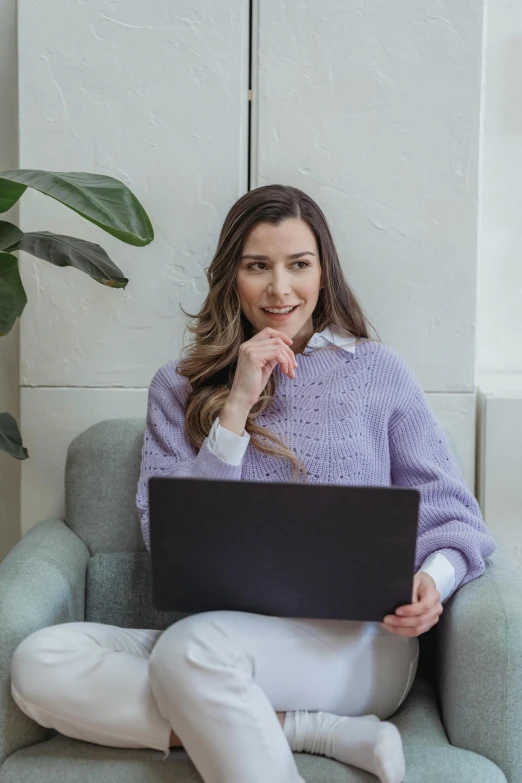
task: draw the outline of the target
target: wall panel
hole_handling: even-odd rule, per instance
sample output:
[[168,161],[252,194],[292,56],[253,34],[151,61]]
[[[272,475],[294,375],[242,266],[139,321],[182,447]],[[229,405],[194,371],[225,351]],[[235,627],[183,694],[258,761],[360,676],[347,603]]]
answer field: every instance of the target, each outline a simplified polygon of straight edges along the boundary
[[155,369],[179,353],[183,323],[180,305],[192,313],[206,293],[205,269],[210,262],[224,214],[247,187],[248,2],[233,0],[224,4],[207,0],[188,0],[181,5],[163,0],[116,2],[110,0],[59,2],[55,0],[42,4],[20,0],[20,167],[103,173],[119,178],[132,188],[149,213],[157,236],[147,248],[126,246],[50,198],[27,191],[22,200],[21,218],[23,230],[47,229],[90,239],[102,245],[131,281],[125,291],[108,289],[71,268],[60,269],[27,256],[22,258],[22,272],[29,302],[22,319],[21,380],[23,386],[147,386]]
[[427,392],[474,392],[478,166],[483,2],[435,3],[425,0],[405,0],[399,3],[326,0],[294,3],[277,0],[258,0],[256,33],[257,83],[254,90],[255,140],[253,167],[257,186],[277,182],[300,187],[319,202],[330,223],[346,275],[383,340],[398,349],[417,374]]
[[207,291],[205,271],[211,260],[224,215],[247,186],[248,100],[248,2],[233,0],[224,4],[209,0],[187,0],[182,5],[164,0],[116,2],[109,0],[35,3],[21,0],[19,38],[20,92],[20,167],[102,173],[123,180],[135,193],[151,217],[156,239],[146,249],[126,246],[51,199],[28,190],[21,201],[21,221],[23,230],[45,229],[85,238],[102,245],[130,281],[125,291],[108,289],[71,268],[62,269],[24,255],[21,259],[21,272],[29,300],[21,322],[22,430],[30,455],[22,470],[22,532],[46,516],[63,513],[63,471],[68,443],[76,434],[97,421],[116,416],[145,416],[147,388],[156,369],[180,353],[184,321],[180,308],[196,312]]

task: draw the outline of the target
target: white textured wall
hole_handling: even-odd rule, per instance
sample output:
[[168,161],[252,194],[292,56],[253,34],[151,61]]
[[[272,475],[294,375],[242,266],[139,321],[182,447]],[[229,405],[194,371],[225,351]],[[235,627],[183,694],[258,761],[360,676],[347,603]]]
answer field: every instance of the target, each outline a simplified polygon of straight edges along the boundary
[[482,205],[480,229],[480,245],[477,366],[480,372],[516,373],[520,375],[518,386],[522,390],[522,106],[522,4],[517,0],[495,0],[488,4],[483,142]]
[[483,3],[478,1],[406,0],[399,2],[287,2],[263,0],[260,4],[257,111],[259,128],[256,153],[257,185],[275,181],[291,182],[317,198],[324,207],[336,236],[345,271],[383,339],[396,347],[417,372],[426,392],[469,393],[474,391],[478,169]]
[[484,117],[482,141],[481,214],[479,238],[478,336],[477,347],[477,383],[480,388],[481,436],[479,445],[480,499],[485,516],[492,529],[508,547],[517,565],[522,569],[522,219],[522,96],[522,6],[519,0],[496,0],[488,4],[486,51]]
[[102,172],[123,180],[141,200],[155,227],[155,241],[144,249],[123,244],[49,198],[33,192],[24,195],[21,216],[24,230],[57,230],[100,242],[131,281],[125,291],[108,289],[72,269],[60,269],[25,256],[22,267],[30,305],[22,323],[21,378],[23,386],[147,387],[154,371],[178,352],[182,320],[179,304],[191,311],[200,301],[206,285],[203,270],[209,263],[217,240],[216,233],[230,204],[246,190],[247,50],[248,22],[244,0],[224,3],[192,0],[181,5],[166,0],[114,2],[110,0],[57,2],[36,5],[30,0],[20,1],[20,92],[21,168]]
[[[149,378],[160,365],[178,354],[181,337],[180,303],[193,312],[205,294],[204,268],[210,261],[225,212],[246,187],[248,2],[187,1],[182,8],[167,2],[48,2],[44,7],[20,0],[21,167],[99,171],[124,179],[142,200],[156,228],[156,240],[144,250],[125,246],[40,194],[26,193],[22,208],[22,228],[55,230],[92,239],[103,245],[131,281],[125,292],[106,289],[71,269],[59,269],[24,256],[21,268],[29,299],[22,326],[21,370],[23,435],[34,457],[23,465],[22,522],[24,532],[42,517],[63,512],[63,463],[70,438],[95,421],[117,415],[144,415]],[[272,181],[298,185],[318,200],[328,215],[347,276],[383,340],[397,348],[419,378],[450,439],[470,487],[474,484],[474,404],[478,137],[483,4],[474,0],[459,3],[404,0],[401,4],[264,0],[255,3],[253,124],[252,187]]]
[[[0,171],[16,168],[18,156],[17,131],[18,127],[17,104],[16,0],[0,0]],[[20,536],[20,462],[0,451],[0,562],[18,541]],[[17,323],[9,335],[0,339],[0,412],[9,412],[19,421],[19,324]],[[1,215],[0,219],[17,222],[17,208]]]
[[474,489],[475,445],[475,349],[478,171],[483,19],[483,4],[474,0],[459,3],[412,0],[396,3],[281,2],[277,0],[263,0],[258,4],[254,107],[256,134],[253,155],[254,185],[278,181],[300,187],[317,199],[328,216],[347,278],[354,287],[370,319],[385,342],[394,345],[417,375],[437,416],[445,428],[470,487]]
[[[164,0],[116,2],[112,0],[53,2],[41,4],[20,0],[20,94],[21,168],[100,172],[116,177],[128,184],[146,207],[155,228],[156,239],[144,249],[122,244],[49,198],[29,192],[23,196],[21,216],[23,230],[49,229],[99,242],[131,281],[124,292],[105,288],[73,269],[60,269],[25,255],[22,260],[22,274],[29,302],[22,320],[21,345],[22,418],[25,440],[34,457],[24,463],[22,481],[22,528],[24,532],[43,516],[63,510],[62,476],[66,444],[81,430],[93,422],[116,415],[146,415],[146,390],[157,367],[178,355],[181,339],[181,304],[192,313],[205,293],[204,269],[211,261],[221,223],[230,206],[246,189],[248,86],[248,4],[241,0],[186,0],[182,5]],[[57,460],[51,484],[46,461],[49,451]]]
[[514,563],[522,570],[522,388],[507,388],[509,384],[505,385],[504,391],[499,391],[499,384],[495,383],[493,389],[484,381],[479,388],[478,401],[479,422],[478,465],[478,498],[486,520],[493,534],[504,546],[509,553]]

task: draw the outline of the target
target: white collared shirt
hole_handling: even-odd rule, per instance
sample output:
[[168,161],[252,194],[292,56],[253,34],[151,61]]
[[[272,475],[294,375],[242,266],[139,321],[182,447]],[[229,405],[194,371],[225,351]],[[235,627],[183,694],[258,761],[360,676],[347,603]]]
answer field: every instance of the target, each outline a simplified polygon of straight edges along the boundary
[[[207,438],[207,446],[213,453],[224,461],[234,465],[240,465],[250,440],[250,436],[246,431],[241,436],[221,426],[217,416]],[[420,570],[431,575],[435,582],[442,603],[452,591],[455,583],[455,570],[452,564],[443,554],[436,552],[428,557],[424,562]],[[359,338],[335,326],[329,326],[318,333],[314,333],[303,350],[303,354],[309,354],[311,350],[331,343],[353,354]]]

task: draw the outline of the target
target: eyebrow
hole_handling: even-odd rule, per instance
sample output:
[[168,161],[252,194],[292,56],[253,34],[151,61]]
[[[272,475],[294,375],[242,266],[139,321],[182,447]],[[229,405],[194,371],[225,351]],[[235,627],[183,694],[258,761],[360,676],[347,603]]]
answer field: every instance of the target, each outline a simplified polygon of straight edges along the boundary
[[[248,258],[254,260],[263,261],[270,260],[268,256],[262,255],[247,254],[242,256],[240,260]],[[291,260],[296,259],[304,255],[310,255],[315,257],[314,253],[310,251],[303,251],[287,256],[287,259]]]

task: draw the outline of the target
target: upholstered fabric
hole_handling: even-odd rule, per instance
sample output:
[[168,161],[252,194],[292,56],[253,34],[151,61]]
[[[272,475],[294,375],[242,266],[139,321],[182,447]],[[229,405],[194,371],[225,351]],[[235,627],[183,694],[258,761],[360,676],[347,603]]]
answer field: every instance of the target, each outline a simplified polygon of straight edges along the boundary
[[21,747],[41,741],[49,736],[48,732],[22,713],[12,699],[10,689],[10,669],[12,656],[17,646],[26,636],[43,627],[65,622],[83,620],[85,613],[84,599],[85,595],[86,572],[89,554],[82,540],[60,519],[51,519],[40,523],[26,534],[18,544],[0,564],[0,765],[6,756]]
[[145,424],[143,419],[115,419],[94,424],[70,443],[66,462],[65,481],[66,519],[71,529],[78,533],[92,554],[103,552],[128,552],[145,550],[135,504],[136,489],[139,476]]
[[86,621],[95,622],[129,628],[142,628],[163,630],[187,614],[176,612],[165,612],[155,609],[152,604],[152,586],[149,553],[133,553],[124,552],[97,554],[90,559],[87,576],[86,605]]
[[[173,750],[166,761],[162,760],[163,754],[158,751],[112,749],[70,739],[57,735],[53,740],[19,751],[9,758],[0,769],[0,783],[86,783],[99,780],[107,783],[201,783],[201,779],[183,749]],[[439,718],[434,691],[425,680],[417,678],[405,702],[390,720],[400,729],[403,738],[407,772],[406,783],[440,783],[446,781],[454,783],[507,783],[504,774],[493,762],[476,753],[451,747]],[[305,754],[295,754],[298,768],[307,783],[375,783],[375,777],[356,768],[322,757]]]
[[[18,642],[37,629],[62,622],[89,620],[127,627],[166,628],[184,614],[158,612],[152,605],[149,553],[144,548],[134,501],[145,421],[124,419],[99,423],[76,438],[69,448],[66,473],[67,520],[45,520],[28,532],[0,566],[0,783],[86,783],[96,779],[109,783],[187,783],[201,779],[183,751],[174,751],[164,763],[158,751],[114,749],[76,741],[46,730],[21,713],[10,697],[10,661]],[[463,586],[447,601],[438,625],[420,637],[420,661],[416,680],[405,702],[391,719],[403,734],[408,781],[431,783],[449,780],[461,783],[522,783],[522,744],[519,740],[522,717],[522,577],[503,550],[497,550],[487,561],[484,575]],[[370,783],[374,776],[322,757],[296,754],[301,774],[310,783]],[[181,511],[173,508],[173,522]]]
[[444,723],[450,741],[457,746],[482,753],[500,766],[511,783],[522,782],[522,575],[514,566],[502,546],[487,560],[485,574],[455,593],[448,608],[440,617],[438,632],[438,682]]

